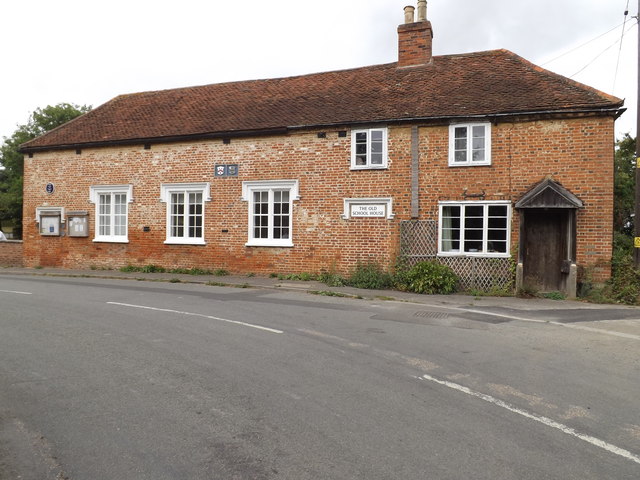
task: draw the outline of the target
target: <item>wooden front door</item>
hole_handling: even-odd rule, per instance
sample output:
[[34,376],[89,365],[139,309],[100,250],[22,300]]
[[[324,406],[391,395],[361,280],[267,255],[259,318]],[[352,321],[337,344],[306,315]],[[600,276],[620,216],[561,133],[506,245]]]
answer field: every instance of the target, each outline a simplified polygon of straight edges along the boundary
[[523,285],[544,292],[563,290],[566,276],[562,271],[563,263],[568,257],[570,209],[555,208],[557,209],[528,209],[524,211],[524,221],[523,238],[521,243],[523,264]]

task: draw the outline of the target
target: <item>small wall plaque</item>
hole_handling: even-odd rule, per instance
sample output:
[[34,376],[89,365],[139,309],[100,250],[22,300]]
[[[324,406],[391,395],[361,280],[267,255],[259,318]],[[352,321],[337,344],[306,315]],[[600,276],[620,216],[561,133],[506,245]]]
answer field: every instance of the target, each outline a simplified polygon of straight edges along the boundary
[[239,175],[238,174],[239,169],[238,164],[220,164],[215,166],[214,176],[219,177],[224,177],[231,176],[235,177]]

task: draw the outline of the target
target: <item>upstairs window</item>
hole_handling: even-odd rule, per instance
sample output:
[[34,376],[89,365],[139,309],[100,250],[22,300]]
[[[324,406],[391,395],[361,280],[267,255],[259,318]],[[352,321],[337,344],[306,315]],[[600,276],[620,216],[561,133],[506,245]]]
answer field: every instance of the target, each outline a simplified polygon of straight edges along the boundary
[[364,169],[387,168],[387,128],[371,128],[373,129],[352,130],[351,143],[351,169]]
[[92,186],[90,189],[90,201],[96,205],[95,218],[95,234],[94,241],[99,242],[109,242],[124,243],[128,242],[128,204],[132,202],[132,185],[113,185],[111,186]]
[[506,202],[442,202],[439,207],[439,254],[444,255],[472,255],[505,257],[509,255],[510,223],[510,204]]
[[167,204],[167,234],[165,244],[205,244],[204,233],[204,201],[210,201],[209,194],[210,189],[208,183],[196,183],[192,184],[165,184],[161,186],[162,195],[161,200]]
[[488,123],[472,123],[470,124],[459,124],[451,125],[449,131],[449,166],[491,165],[491,125]]

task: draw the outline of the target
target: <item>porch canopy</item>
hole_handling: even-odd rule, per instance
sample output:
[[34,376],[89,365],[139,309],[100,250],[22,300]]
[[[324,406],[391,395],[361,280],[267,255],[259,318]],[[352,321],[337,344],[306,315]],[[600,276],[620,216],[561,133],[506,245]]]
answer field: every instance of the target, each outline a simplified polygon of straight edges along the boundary
[[580,209],[584,208],[583,202],[577,197],[561,185],[550,178],[546,178],[522,196],[523,197],[515,204],[515,209],[551,208],[568,209]]

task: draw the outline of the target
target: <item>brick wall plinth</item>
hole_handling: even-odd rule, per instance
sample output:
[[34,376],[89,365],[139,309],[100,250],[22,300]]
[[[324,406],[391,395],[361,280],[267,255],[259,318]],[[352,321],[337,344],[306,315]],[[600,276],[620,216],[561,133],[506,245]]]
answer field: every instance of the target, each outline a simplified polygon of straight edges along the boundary
[[14,241],[10,240],[0,242],[0,267],[23,267],[23,241]]

